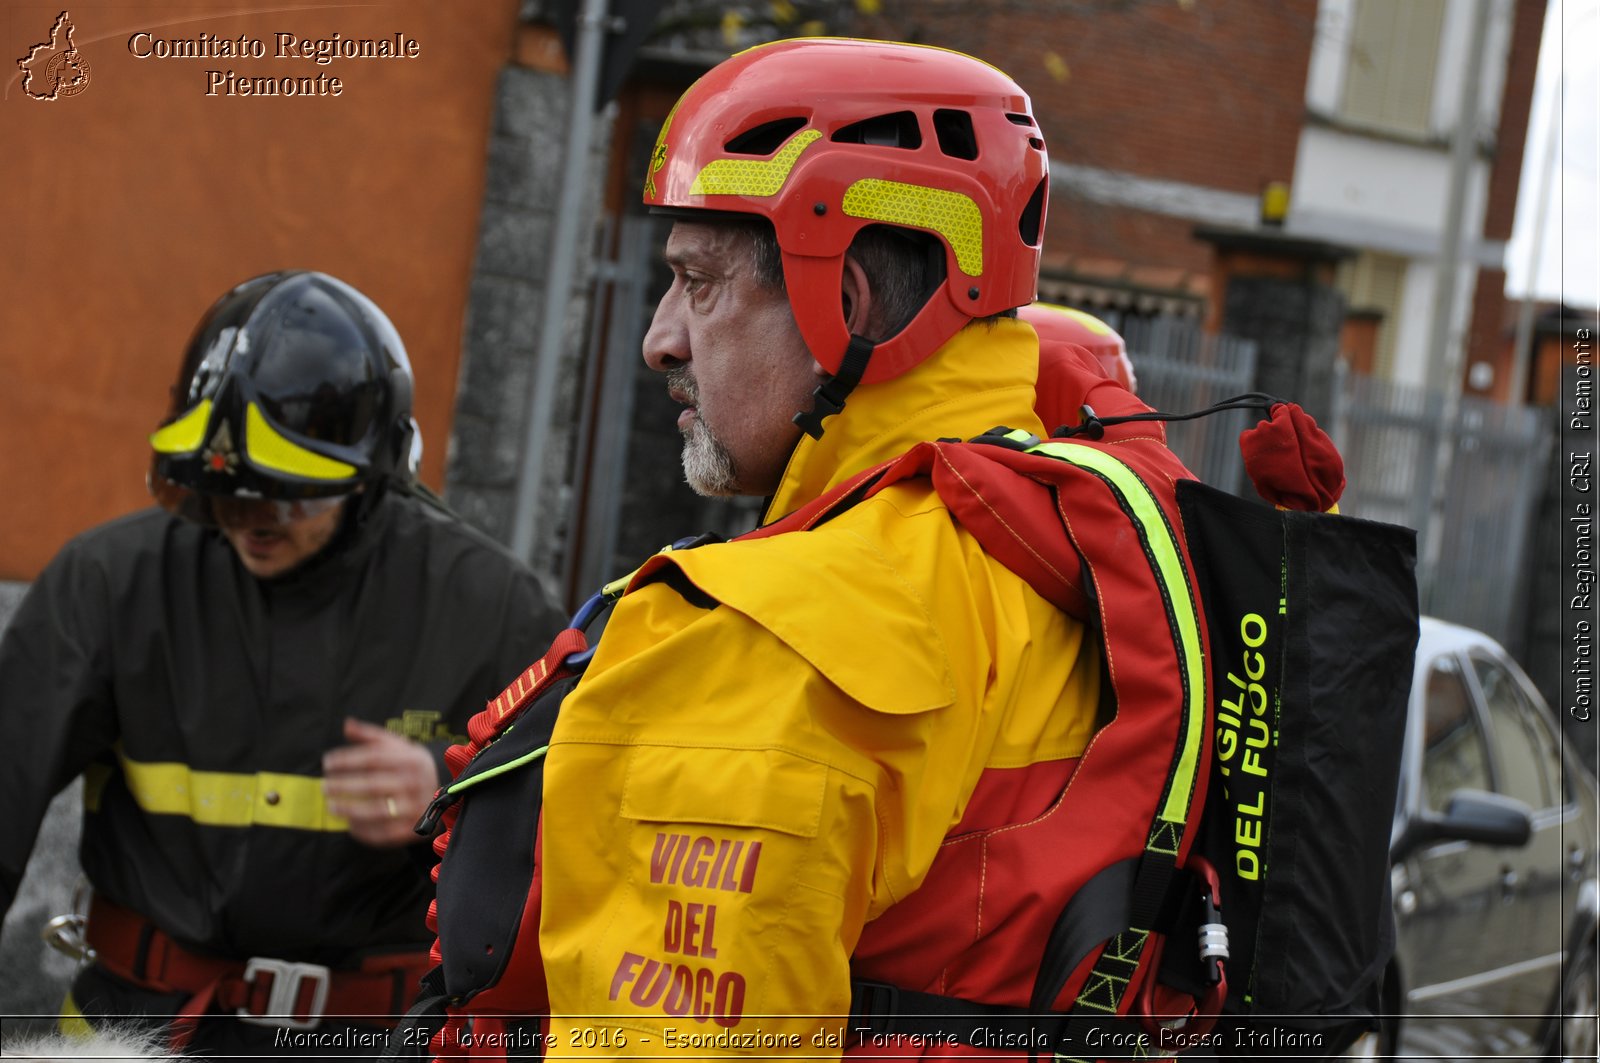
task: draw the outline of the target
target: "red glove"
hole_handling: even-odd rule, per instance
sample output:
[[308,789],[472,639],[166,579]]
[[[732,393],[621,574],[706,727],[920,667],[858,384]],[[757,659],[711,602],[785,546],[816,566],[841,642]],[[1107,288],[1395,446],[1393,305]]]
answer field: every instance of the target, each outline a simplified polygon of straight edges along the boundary
[[1240,444],[1246,471],[1258,494],[1270,503],[1285,509],[1320,512],[1326,512],[1336,505],[1346,485],[1342,458],[1332,441],[1311,416],[1297,404],[1280,402],[1272,406],[1268,419],[1241,433]]

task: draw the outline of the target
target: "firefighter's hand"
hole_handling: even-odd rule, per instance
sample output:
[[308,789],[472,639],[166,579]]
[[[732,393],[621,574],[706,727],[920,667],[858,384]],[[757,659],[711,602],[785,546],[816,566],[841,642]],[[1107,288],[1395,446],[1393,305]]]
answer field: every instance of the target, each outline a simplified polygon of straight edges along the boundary
[[331,750],[323,756],[324,790],[330,811],[349,820],[351,836],[368,846],[393,847],[420,841],[412,828],[436,792],[439,782],[433,757],[425,747],[378,726],[353,719],[344,720],[344,735],[352,744]]

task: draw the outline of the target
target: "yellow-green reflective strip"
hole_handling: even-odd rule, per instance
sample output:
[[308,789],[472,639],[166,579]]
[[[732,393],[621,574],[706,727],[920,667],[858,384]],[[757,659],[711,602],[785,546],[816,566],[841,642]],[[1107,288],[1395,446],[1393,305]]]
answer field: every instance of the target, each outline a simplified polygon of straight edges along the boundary
[[1078,323],[1096,335],[1112,335],[1112,330],[1108,324],[1091,314],[1077,309],[1044,302],[1035,302],[1035,306],[1052,312],[1059,313]]
[[1204,713],[1196,710],[1195,702],[1204,696],[1203,656],[1198,618],[1180,552],[1160,506],[1141,479],[1121,461],[1097,449],[1079,444],[1054,441],[1033,446],[1032,451],[1063,459],[1104,477],[1119,491],[1137,521],[1153,557],[1157,575],[1171,603],[1177,628],[1180,663],[1186,681],[1185,732],[1171,789],[1159,817],[1173,823],[1185,822],[1194,789],[1203,734]]
[[160,453],[169,454],[189,453],[199,449],[202,444],[212,409],[212,401],[204,398],[193,408],[177,420],[159,429],[149,437],[153,449]]
[[819,130],[807,129],[796,135],[770,160],[720,159],[709,162],[696,177],[689,192],[694,195],[738,195],[754,197],[771,197],[781,189],[802,152],[822,136]]
[[292,442],[274,430],[255,403],[249,403],[246,412],[245,448],[252,463],[271,470],[309,479],[344,480],[354,476],[358,470],[353,466],[315,453]]
[[941,234],[953,250],[963,273],[971,277],[981,276],[983,271],[983,216],[975,202],[964,194],[949,190],[879,179],[863,179],[852,184],[843,197],[842,208],[847,215],[891,224],[924,228]]
[[60,1034],[71,1040],[88,1040],[96,1035],[95,1029],[85,1018],[73,995],[69,990],[61,1006],[61,1012],[57,1022],[57,1029]]
[[123,757],[121,762],[128,787],[139,807],[152,815],[181,815],[201,825],[227,827],[263,826],[322,832],[341,832],[348,829],[348,820],[329,811],[323,794],[321,777],[265,772],[255,774],[199,771],[177,762],[139,762]]
[[[550,747],[547,744],[506,763],[473,776],[452,783],[446,790],[451,794],[456,794],[480,783],[514,770],[544,756]],[[505,733],[509,734],[513,727],[508,727]]]

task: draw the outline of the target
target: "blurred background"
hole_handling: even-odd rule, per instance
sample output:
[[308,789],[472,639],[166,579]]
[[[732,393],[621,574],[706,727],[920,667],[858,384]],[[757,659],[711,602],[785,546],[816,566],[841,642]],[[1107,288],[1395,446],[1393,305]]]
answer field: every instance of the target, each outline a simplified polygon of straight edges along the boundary
[[[163,417],[188,333],[211,301],[239,280],[280,267],[321,269],[357,285],[390,313],[417,371],[424,479],[471,521],[529,558],[569,606],[682,533],[750,527],[754,504],[699,500],[681,482],[674,406],[637,351],[665,275],[658,258],[665,227],[638,206],[645,161],[673,101],[696,76],[732,51],[781,36],[854,35],[958,47],[1005,69],[1030,93],[1050,147],[1052,184],[1040,298],[1097,313],[1125,334],[1145,401],[1175,413],[1254,389],[1299,401],[1331,432],[1348,462],[1344,512],[1418,529],[1423,610],[1499,639],[1552,704],[1561,701],[1558,399],[1576,385],[1575,336],[1596,326],[1598,0],[773,0],[513,0],[227,3],[174,0],[9,0],[0,11],[0,156],[0,506],[0,618],[67,537],[145,503],[146,436]],[[1246,494],[1235,444],[1243,413],[1172,427],[1173,445],[1204,479]],[[416,41],[415,57],[314,60],[277,55],[278,38]],[[25,984],[0,988],[0,1010],[26,1005],[40,960],[0,965]],[[204,54],[241,37],[264,42],[261,58]],[[228,95],[240,79],[269,79],[278,95]],[[10,919],[30,921],[56,901],[24,898]]]

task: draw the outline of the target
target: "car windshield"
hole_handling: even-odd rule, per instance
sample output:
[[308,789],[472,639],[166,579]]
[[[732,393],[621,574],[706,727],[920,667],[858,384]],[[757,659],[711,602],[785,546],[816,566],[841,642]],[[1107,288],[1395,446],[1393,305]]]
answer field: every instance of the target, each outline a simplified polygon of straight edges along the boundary
[[1423,794],[1428,807],[1441,812],[1448,806],[1451,795],[1461,789],[1492,790],[1487,747],[1481,723],[1472,706],[1470,694],[1454,656],[1444,656],[1433,662],[1429,669],[1425,689],[1423,763],[1422,774]]

